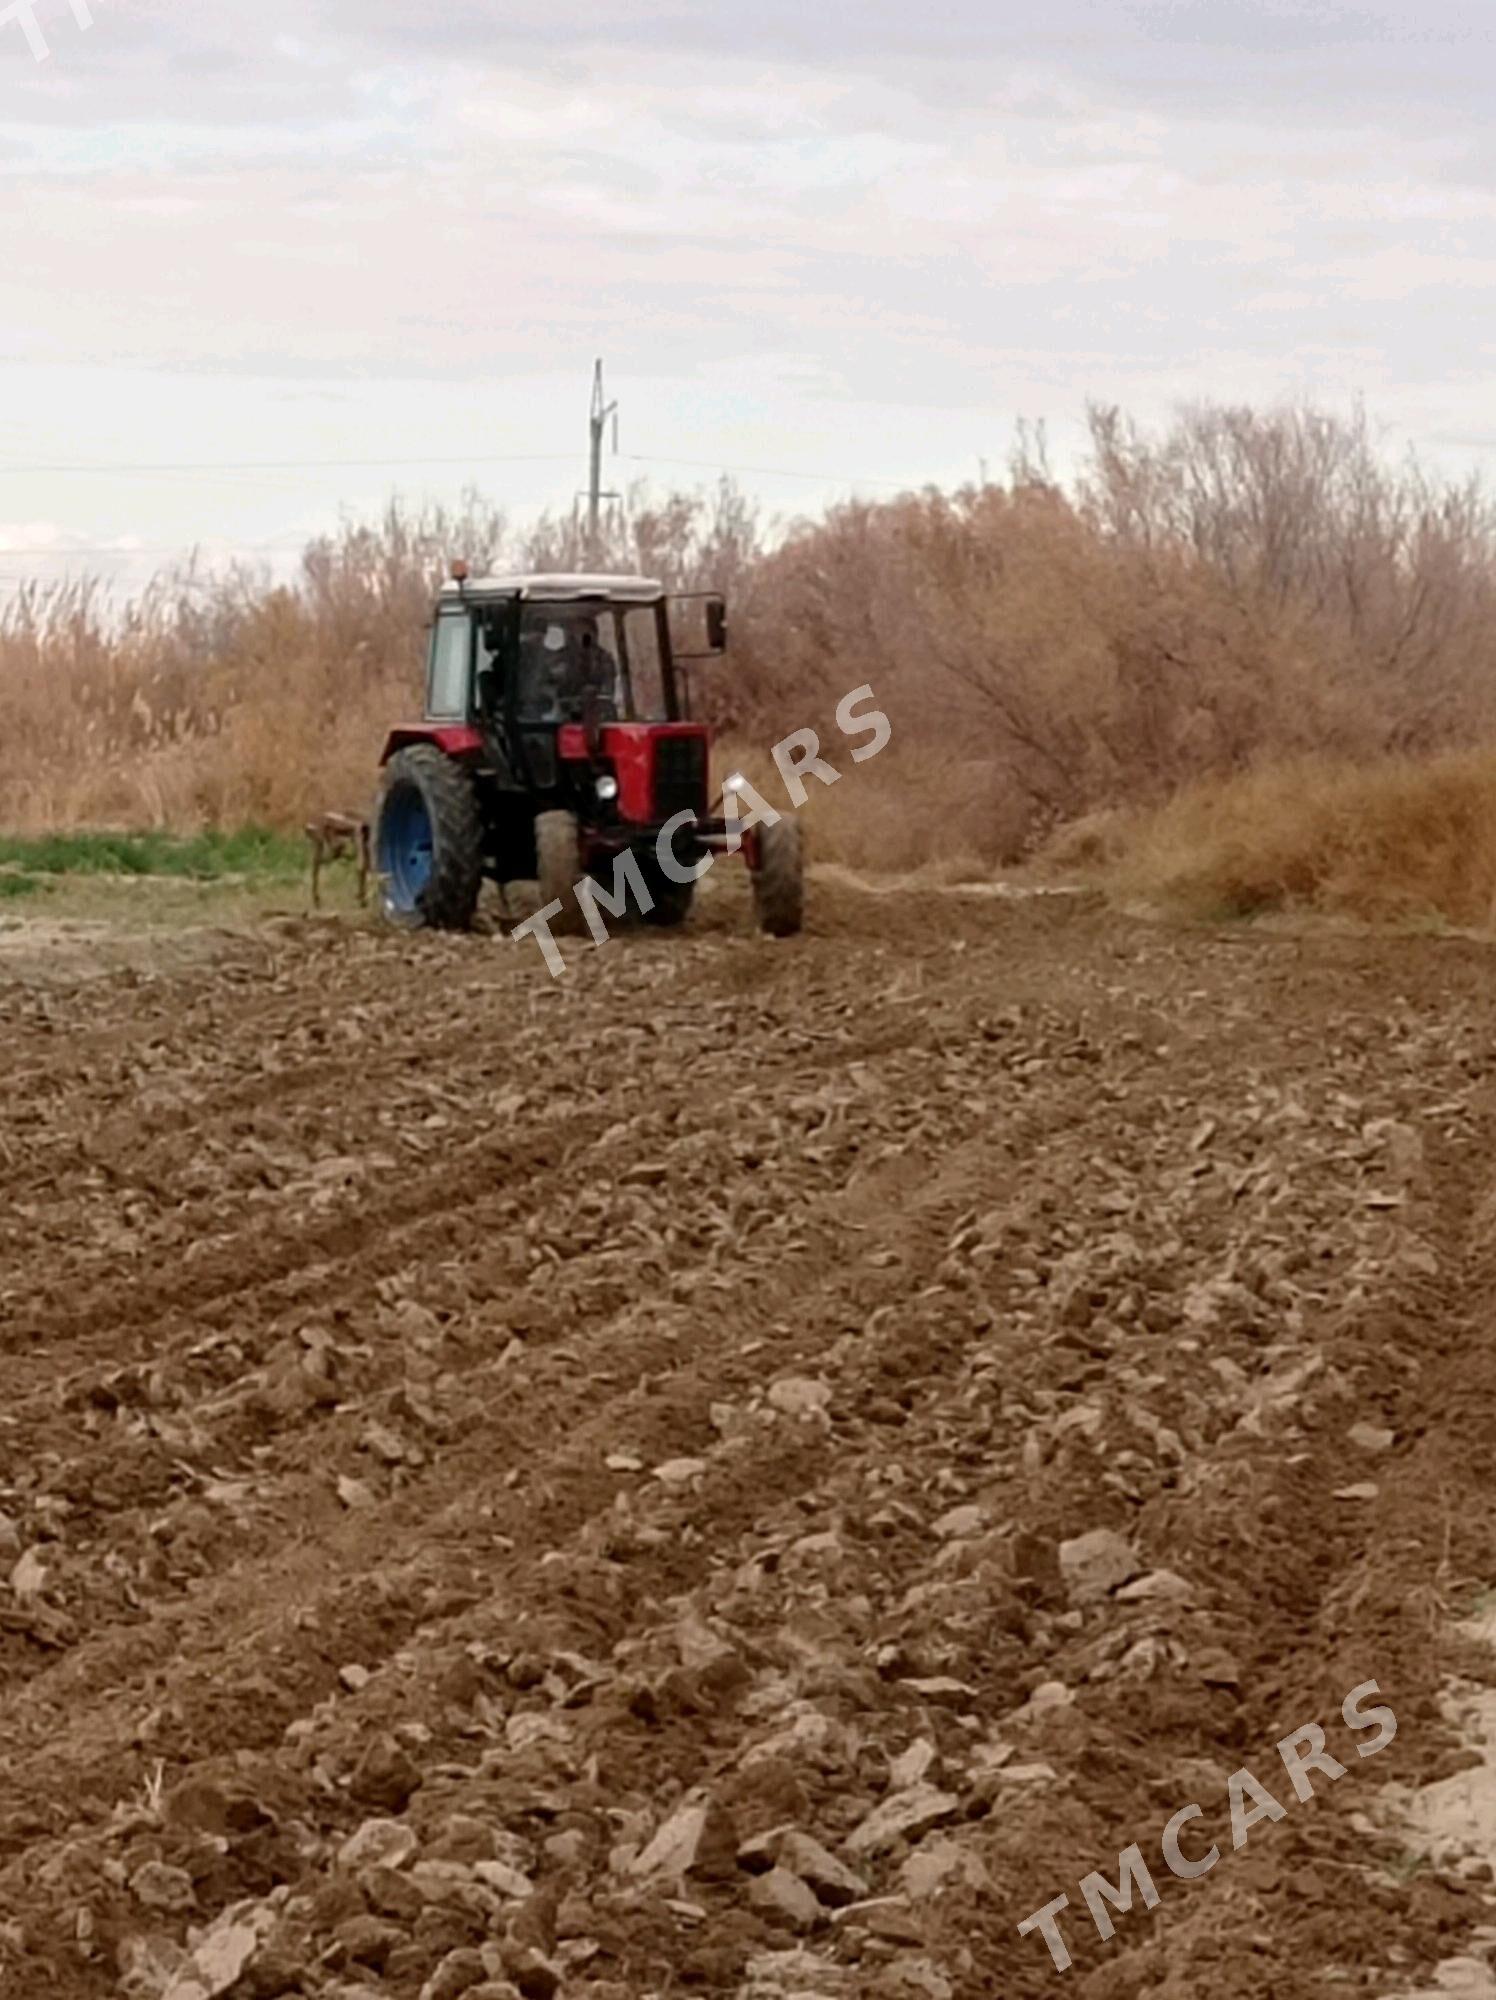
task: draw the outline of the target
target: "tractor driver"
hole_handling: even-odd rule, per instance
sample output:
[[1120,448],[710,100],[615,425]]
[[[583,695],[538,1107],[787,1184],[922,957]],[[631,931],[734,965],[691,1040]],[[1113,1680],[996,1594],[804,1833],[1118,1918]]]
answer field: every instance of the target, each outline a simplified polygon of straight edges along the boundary
[[599,639],[596,621],[589,618],[581,625],[579,639],[578,677],[583,697],[590,695],[595,699],[600,721],[616,721],[618,717],[616,692],[618,677],[617,662]]
[[564,634],[565,656],[557,671],[556,696],[562,716],[579,720],[590,698],[600,721],[617,720],[617,665],[610,652],[600,643],[596,619],[587,616],[576,620]]
[[522,633],[520,678],[521,710],[529,719],[548,722],[579,718],[589,696],[593,697],[600,720],[617,720],[617,662],[599,639],[596,619],[589,617],[565,622],[554,616]]
[[522,716],[531,721],[558,721],[562,719],[562,699],[564,691],[567,634],[560,624],[552,619],[543,626],[529,626],[522,632],[520,649],[519,706]]

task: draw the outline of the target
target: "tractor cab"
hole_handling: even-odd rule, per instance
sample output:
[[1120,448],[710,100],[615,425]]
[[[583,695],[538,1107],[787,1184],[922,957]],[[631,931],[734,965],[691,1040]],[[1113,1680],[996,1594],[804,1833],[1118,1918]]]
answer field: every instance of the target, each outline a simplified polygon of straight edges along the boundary
[[[717,594],[670,598],[660,583],[644,577],[582,574],[504,575],[473,579],[458,563],[441,591],[431,626],[424,721],[394,730],[387,740],[375,846],[386,914],[398,923],[463,928],[471,921],[482,879],[539,881],[545,900],[574,905],[576,883],[632,851],[655,892],[655,922],[679,922],[691,905],[691,885],[676,881],[669,866],[727,844],[725,823],[709,811],[709,728],[691,719],[683,664],[720,655],[726,647],[726,606]],[[673,626],[696,613],[702,643],[679,650]],[[759,844],[744,838],[752,869]]]
[[485,676],[495,676],[490,698],[505,682],[504,648],[513,649],[514,717],[523,727],[584,720],[590,698],[601,721],[659,723],[680,719],[681,704],[675,678],[666,600],[638,603],[579,598],[569,600],[519,599],[516,624],[513,612],[478,618],[479,690],[483,694]]

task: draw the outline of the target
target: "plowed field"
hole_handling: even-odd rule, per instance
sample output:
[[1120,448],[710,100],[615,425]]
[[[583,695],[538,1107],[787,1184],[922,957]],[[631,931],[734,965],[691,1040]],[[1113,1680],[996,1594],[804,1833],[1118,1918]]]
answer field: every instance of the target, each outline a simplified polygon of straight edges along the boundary
[[[1411,1848],[1394,1799],[1469,1762],[1439,1696],[1451,1672],[1485,1673],[1452,1631],[1496,1580],[1492,956],[1459,941],[1168,933],[1072,902],[867,893],[821,884],[803,939],[754,938],[736,888],[714,896],[685,933],[622,937],[551,981],[532,946],[297,926],[225,943],[212,959],[34,985],[0,975],[0,1752],[0,1992],[30,2000],[314,1996],[891,1996],[1294,1996],[1413,1987],[1438,1961],[1481,1948],[1491,1869]],[[1136,1840],[1158,1889],[1101,1940],[1078,1883]],[[1316,1720],[1346,1774],[1296,1800],[1275,1745]],[[1396,1740],[1364,1759],[1340,1705],[1372,1679],[1397,1715]],[[1233,1852],[1227,1781],[1246,1766],[1279,1804]],[[1177,1880],[1159,1854],[1164,1822],[1194,1801],[1186,1851],[1223,1850],[1210,1873]],[[1068,1972],[1019,1922],[1064,1892]]]

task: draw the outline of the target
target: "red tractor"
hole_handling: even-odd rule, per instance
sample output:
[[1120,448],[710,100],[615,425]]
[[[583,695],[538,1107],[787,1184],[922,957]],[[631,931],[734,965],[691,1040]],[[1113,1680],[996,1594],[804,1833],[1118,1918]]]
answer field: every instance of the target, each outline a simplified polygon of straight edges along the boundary
[[484,881],[538,881],[543,906],[561,904],[556,932],[581,929],[580,884],[617,879],[621,864],[646,890],[640,909],[647,923],[678,925],[690,910],[697,875],[719,851],[741,851],[749,867],[760,926],[779,937],[801,929],[803,876],[799,827],[786,816],[736,830],[728,816],[709,812],[709,729],[691,719],[683,661],[719,656],[726,648],[726,608],[720,596],[702,598],[704,649],[677,654],[672,639],[671,601],[657,581],[627,576],[513,575],[470,580],[456,563],[432,619],[424,721],[390,732],[372,840],[386,918],[402,927],[468,928]]

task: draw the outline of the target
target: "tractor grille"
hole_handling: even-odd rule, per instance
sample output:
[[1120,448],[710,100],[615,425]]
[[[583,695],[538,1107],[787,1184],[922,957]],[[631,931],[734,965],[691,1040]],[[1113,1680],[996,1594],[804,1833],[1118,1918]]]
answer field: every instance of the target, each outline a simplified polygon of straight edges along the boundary
[[685,810],[704,816],[706,805],[707,771],[707,746],[703,737],[693,736],[659,736],[654,742],[654,809],[657,818],[663,820]]

